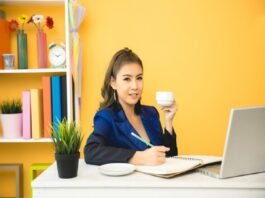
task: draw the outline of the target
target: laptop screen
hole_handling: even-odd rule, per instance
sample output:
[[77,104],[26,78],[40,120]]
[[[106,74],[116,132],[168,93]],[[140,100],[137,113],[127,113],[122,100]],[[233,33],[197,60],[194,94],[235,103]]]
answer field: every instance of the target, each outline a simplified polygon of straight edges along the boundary
[[220,177],[223,178],[256,173],[265,171],[265,107],[250,107],[246,108],[231,109],[231,111],[229,123],[227,133],[221,170]]

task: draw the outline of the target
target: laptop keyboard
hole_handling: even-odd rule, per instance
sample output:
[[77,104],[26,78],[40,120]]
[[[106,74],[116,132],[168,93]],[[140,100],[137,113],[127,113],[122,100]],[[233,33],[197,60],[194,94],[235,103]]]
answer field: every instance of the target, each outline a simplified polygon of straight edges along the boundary
[[208,175],[213,177],[217,177],[217,179],[220,175],[221,163],[217,163],[219,164],[215,164],[207,165],[197,169],[197,171],[203,174]]
[[221,165],[222,164],[212,164],[214,165],[210,165],[203,167],[201,167],[207,170],[216,174],[219,174],[220,173]]

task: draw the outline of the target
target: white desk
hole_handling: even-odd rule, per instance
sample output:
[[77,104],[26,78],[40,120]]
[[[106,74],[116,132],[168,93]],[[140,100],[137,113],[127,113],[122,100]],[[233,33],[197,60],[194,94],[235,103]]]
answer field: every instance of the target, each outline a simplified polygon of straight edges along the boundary
[[229,197],[252,198],[265,198],[265,173],[251,175],[227,179],[216,179],[194,172],[186,174],[169,179],[165,179],[147,175],[141,173],[135,172],[127,176],[115,177],[106,176],[99,173],[97,166],[89,165],[85,164],[83,160],[80,160],[78,173],[78,177],[71,179],[60,179],[58,176],[56,163],[53,164],[32,182],[33,194],[33,198],[85,198],[89,197],[94,198],[104,198],[108,197],[119,198],[168,198],[175,197],[179,198],[184,197],[196,198],[203,197],[218,197],[225,198]]

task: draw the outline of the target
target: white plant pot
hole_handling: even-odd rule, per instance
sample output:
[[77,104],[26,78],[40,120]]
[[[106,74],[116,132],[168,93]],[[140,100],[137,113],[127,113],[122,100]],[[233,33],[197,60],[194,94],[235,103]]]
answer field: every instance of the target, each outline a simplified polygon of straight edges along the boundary
[[18,113],[16,114],[0,114],[1,116],[1,120],[3,132],[3,138],[21,138],[22,134],[22,113]]

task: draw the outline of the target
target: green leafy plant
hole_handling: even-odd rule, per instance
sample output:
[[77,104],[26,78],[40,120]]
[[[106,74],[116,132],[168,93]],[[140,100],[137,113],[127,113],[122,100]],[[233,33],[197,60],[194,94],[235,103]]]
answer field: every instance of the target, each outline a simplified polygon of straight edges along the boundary
[[75,124],[74,122],[68,122],[66,121],[68,120],[64,119],[60,122],[58,120],[58,129],[53,128],[55,127],[51,127],[52,129],[52,133],[51,137],[53,141],[56,153],[57,154],[74,154],[79,152],[79,150],[83,137],[80,130]]
[[1,102],[0,106],[0,110],[2,114],[9,114],[22,113],[22,105],[21,100],[17,99],[18,100],[6,100],[2,102]]

